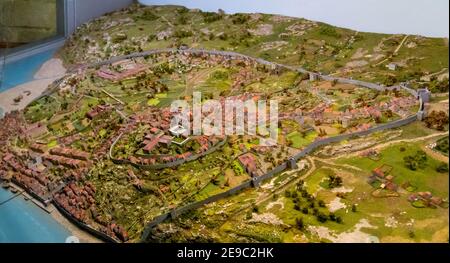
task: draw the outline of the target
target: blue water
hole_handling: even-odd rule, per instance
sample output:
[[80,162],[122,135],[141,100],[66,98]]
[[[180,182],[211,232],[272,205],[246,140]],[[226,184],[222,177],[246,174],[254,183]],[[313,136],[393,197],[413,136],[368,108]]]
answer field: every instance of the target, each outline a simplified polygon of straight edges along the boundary
[[54,49],[44,52],[28,57],[24,59],[13,62],[6,64],[4,69],[3,76],[3,80],[0,87],[0,92],[2,92],[16,86],[32,80],[34,75],[39,69],[42,64],[48,60],[52,58],[56,50]]
[[[30,201],[25,201],[23,197],[19,196],[0,206],[0,243],[10,242],[13,243],[38,243],[42,242],[49,243],[58,243],[65,242],[66,238],[72,234],[47,213]],[[56,50],[50,50],[6,65],[4,71],[4,80],[0,88],[0,92],[4,91],[13,87],[32,80],[35,73],[43,63],[51,58]],[[10,191],[0,188],[0,203],[13,195]],[[0,107],[0,118],[2,115],[2,110]]]
[[[19,196],[0,206],[0,243],[42,243],[60,243],[65,242],[66,238],[72,234],[62,226],[47,213],[30,201],[25,201],[23,197]],[[0,202],[3,201],[14,195],[9,191],[2,188],[0,190]]]

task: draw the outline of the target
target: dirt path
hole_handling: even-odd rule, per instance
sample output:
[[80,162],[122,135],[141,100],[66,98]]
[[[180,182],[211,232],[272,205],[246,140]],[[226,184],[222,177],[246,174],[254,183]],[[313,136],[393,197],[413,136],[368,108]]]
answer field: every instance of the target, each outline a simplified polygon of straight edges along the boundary
[[331,161],[328,160],[330,159],[324,159],[316,157],[312,157],[313,160],[316,160],[323,163],[334,166],[339,167],[345,168],[346,169],[355,170],[359,172],[362,172],[363,170],[355,166],[354,166],[347,164],[338,164]]
[[395,55],[396,55],[403,45],[406,40],[409,36],[410,35],[406,35],[401,42],[394,51],[392,55],[391,55],[385,59],[375,64],[374,66],[376,66],[380,65],[384,63],[390,59]]
[[446,156],[425,146],[421,146],[421,149],[425,152],[430,156],[435,159],[446,163],[448,164],[449,162],[449,157]]
[[161,15],[162,20],[163,20],[171,27],[175,27],[165,16]]
[[395,50],[393,54],[396,55],[403,45],[408,37],[410,36],[408,35],[406,35],[403,39],[399,45]]
[[[448,130],[447,132],[437,133],[421,137],[410,139],[403,139],[391,141],[385,143],[379,144],[371,148],[374,149],[381,149],[385,148],[394,144],[403,143],[401,142],[405,143],[421,141],[449,134]],[[346,153],[345,156],[348,157],[354,157],[367,150],[368,149],[362,149],[364,150],[360,150],[350,153]],[[342,158],[342,157],[343,156],[340,155],[329,158],[326,159],[328,160],[334,160]]]

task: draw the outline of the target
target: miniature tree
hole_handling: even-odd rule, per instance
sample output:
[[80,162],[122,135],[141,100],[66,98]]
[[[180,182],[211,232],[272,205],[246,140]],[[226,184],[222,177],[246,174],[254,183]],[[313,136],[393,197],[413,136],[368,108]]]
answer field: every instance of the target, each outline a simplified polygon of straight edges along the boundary
[[305,225],[303,219],[304,218],[299,217],[301,218],[296,218],[296,225],[297,229],[302,230],[306,229],[305,228]]
[[325,207],[325,202],[323,200],[319,200],[318,203],[319,207]]
[[436,168],[436,171],[440,173],[447,173],[449,171],[449,167],[447,163],[443,162],[440,162]]
[[258,206],[254,203],[252,205],[252,212],[257,213],[259,212],[259,210]]

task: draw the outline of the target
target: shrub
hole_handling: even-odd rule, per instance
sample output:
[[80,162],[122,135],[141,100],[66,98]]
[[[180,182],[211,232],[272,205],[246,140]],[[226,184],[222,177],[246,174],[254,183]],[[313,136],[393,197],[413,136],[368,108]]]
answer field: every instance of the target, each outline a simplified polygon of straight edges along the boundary
[[448,164],[444,163],[446,162],[441,162],[441,164],[440,162],[436,168],[436,171],[440,173],[447,173],[449,171],[449,167]]
[[156,15],[150,10],[145,10],[141,16],[140,15],[140,19],[146,20],[148,21],[152,21],[157,19],[160,18]]
[[223,15],[213,12],[202,12],[203,19],[205,23],[211,23],[222,19],[223,17]]
[[255,204],[252,205],[252,210],[254,213],[258,213],[259,211],[259,209],[257,205]]
[[387,75],[384,79],[382,83],[386,86],[392,86],[396,84],[398,80],[397,79],[395,76]]
[[173,36],[177,38],[185,38],[193,36],[193,35],[192,31],[184,30],[176,30]]
[[449,121],[447,113],[443,111],[434,111],[434,110],[424,119],[425,123],[428,128],[432,128],[438,130],[444,130],[445,126],[446,125],[450,122]]
[[181,25],[183,25],[187,24],[188,18],[184,15],[182,15],[177,18],[177,23]]
[[324,223],[330,218],[325,214],[321,212],[320,212],[318,213],[317,213],[316,217],[319,222]]
[[251,17],[247,14],[235,14],[231,16],[232,18],[233,25],[234,24],[243,24],[247,22],[250,18]]
[[179,14],[183,14],[188,13],[189,9],[185,7],[181,7],[177,9],[176,8],[176,12]]
[[323,200],[319,200],[318,203],[319,207],[325,207],[325,202]]
[[338,38],[341,36],[334,27],[333,27],[329,25],[322,25],[319,30],[319,33],[322,35]]
[[304,222],[302,218],[296,218],[296,227],[300,230],[304,230],[305,226]]
[[342,186],[343,181],[341,177],[336,175],[330,174],[332,175],[328,175],[328,184],[329,188],[334,188]]
[[441,139],[437,141],[437,145],[436,145],[435,149],[441,152],[448,154],[449,150],[449,138],[447,137],[442,139]]
[[216,71],[212,74],[212,78],[219,80],[224,80],[228,79],[229,75],[228,76],[228,72],[222,70],[218,70]]
[[223,33],[218,36],[219,38],[219,39],[224,41],[228,39],[228,35],[225,33]]
[[427,160],[427,156],[425,152],[420,150],[416,152],[417,153],[413,156],[405,156],[404,158],[405,166],[409,168],[411,170],[416,170],[419,168],[423,169],[426,165]]
[[285,197],[289,198],[290,196],[291,198],[291,192],[288,190],[286,190],[285,193]]

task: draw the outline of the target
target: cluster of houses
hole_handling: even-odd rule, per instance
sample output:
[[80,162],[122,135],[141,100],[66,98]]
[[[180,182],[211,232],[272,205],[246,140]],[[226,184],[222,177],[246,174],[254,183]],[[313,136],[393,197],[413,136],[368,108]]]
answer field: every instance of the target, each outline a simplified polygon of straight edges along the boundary
[[25,165],[20,156],[17,156],[11,153],[7,153],[2,160],[6,165],[2,165],[1,169],[3,169],[5,176],[10,168],[13,172],[12,178],[2,178],[7,179],[19,185],[26,190],[40,197],[44,198],[48,193],[48,189],[47,186],[49,185],[50,181],[46,175],[40,171],[36,169],[31,169]]
[[117,70],[111,70],[107,68],[109,67],[104,66],[96,72],[98,77],[112,81],[119,81],[124,79],[129,78],[145,71],[148,67],[142,64],[138,64],[131,60],[127,59],[123,60],[111,64],[111,67],[119,69]]
[[[137,124],[144,124],[149,126],[149,130],[144,136],[143,140],[140,145],[144,154],[150,155],[145,157],[138,155],[126,157],[130,162],[142,165],[151,165],[174,162],[180,160],[189,160],[192,156],[202,154],[224,139],[222,136],[197,136],[189,137],[184,128],[180,125],[173,127],[171,125],[172,114],[169,108],[150,108],[143,113],[133,115],[129,118]],[[152,152],[159,147],[170,147],[172,143],[182,146],[189,140],[193,140],[199,144],[198,149],[194,152],[189,151],[177,154],[155,154],[151,156]],[[129,128],[126,132],[133,132]]]
[[[347,109],[343,112],[337,112],[329,105],[325,103],[320,103],[306,114],[309,117],[313,119],[315,123],[326,124],[332,124],[337,121],[341,123],[343,128],[349,128],[354,126],[355,122],[359,119],[368,119],[379,120],[382,118],[383,112],[389,111],[403,118],[411,114],[410,109],[417,104],[417,100],[411,96],[405,97],[395,97],[387,102],[380,102],[371,106],[358,107],[351,109]],[[365,127],[361,126],[356,128],[356,130],[363,130],[371,126]],[[355,129],[351,130],[355,132]]]
[[98,116],[108,112],[112,110],[112,106],[108,105],[98,105],[94,107],[90,110],[90,111],[86,113],[86,117],[91,120],[97,117]]
[[131,121],[133,121],[138,124],[147,124],[152,128],[156,128],[160,130],[167,131],[170,129],[172,114],[170,111],[170,108],[165,108],[161,109],[155,108],[149,108],[149,109],[141,113],[130,116]]
[[239,89],[251,83],[260,81],[262,79],[261,78],[256,76],[255,72],[247,68],[243,68],[239,70],[239,71],[234,77],[233,82],[231,88],[232,90],[237,89]]
[[142,143],[143,147],[143,152],[147,154],[148,154],[159,144],[167,146],[170,146],[174,137],[167,135],[165,135],[163,131],[155,127],[152,127],[149,132],[145,135],[144,140]]
[[90,154],[86,152],[79,150],[70,148],[56,147],[57,148],[53,148],[49,151],[52,155],[56,155],[63,156],[69,158],[81,160],[86,161],[88,161],[90,157]]
[[[128,241],[128,233],[124,228],[114,223],[110,223],[103,219],[98,212],[96,207],[95,196],[96,189],[89,181],[82,186],[77,186],[73,181],[63,188],[61,192],[54,194],[54,201],[72,216],[81,223],[88,224],[95,229],[106,234],[111,237],[115,238],[124,242]],[[92,218],[94,222],[90,219]]]
[[50,155],[46,154],[44,155],[43,156],[43,160],[51,163],[54,165],[61,165],[65,167],[73,169],[77,169],[82,168],[88,166],[88,162],[77,159],[69,158],[59,155]]
[[[12,181],[33,194],[41,200],[48,201],[49,193],[60,183],[64,180],[68,180],[79,179],[87,172],[87,168],[91,165],[89,154],[80,150],[58,147],[48,150],[46,145],[37,143],[30,144],[30,150],[17,152],[6,151],[3,155],[0,161],[1,165],[1,171],[2,179]],[[61,177],[57,178],[48,173],[48,168],[54,166],[58,171],[62,171]]]
[[398,185],[397,185],[393,182],[394,176],[390,174],[392,167],[391,167],[384,165],[383,166],[375,168],[372,172],[372,173],[368,180],[368,183],[372,185],[376,182],[378,181],[380,184],[380,188],[395,192],[398,190]]
[[238,73],[233,76],[233,82],[231,86],[232,90],[241,88],[241,87],[253,82],[262,80],[261,79],[251,68],[257,68],[258,64],[255,60],[248,58],[238,56],[224,52],[217,51],[217,54],[213,54],[206,52],[196,51],[198,52],[184,52],[182,51],[178,53],[166,54],[158,54],[159,56],[167,58],[169,63],[175,64],[182,63],[186,70],[201,66],[204,67],[213,67],[220,65],[226,68],[233,66],[239,65],[241,69]]
[[362,157],[366,157],[375,161],[379,160],[380,156],[380,154],[377,150],[373,149],[369,149],[365,151],[364,151],[359,155]]
[[[89,182],[85,182],[80,187],[74,182],[79,182],[92,164],[90,153],[65,146],[59,146],[49,149],[46,144],[34,143],[30,146],[30,151],[22,156],[7,155],[2,161],[12,167],[15,172],[13,178],[20,186],[44,199],[44,197],[50,198],[52,189],[55,189],[56,181],[60,183],[64,182],[70,182],[61,190],[53,194],[53,201],[79,222],[87,224],[91,227],[111,237],[124,242],[128,240],[128,235],[124,228],[101,217],[97,211],[95,201],[95,187]],[[60,171],[62,176],[54,180],[50,180],[47,174],[48,168],[53,166]],[[106,143],[113,143],[109,139]],[[121,129],[129,128],[128,125]]]
[[[152,165],[159,164],[170,163],[182,160],[187,161],[191,159],[195,159],[195,156],[200,156],[210,149],[215,146],[224,139],[224,137],[218,136],[196,136],[189,139],[196,142],[200,145],[196,151],[189,151],[182,153],[174,154],[170,154],[154,155],[151,157],[131,156],[127,157],[130,162],[142,165]],[[164,135],[162,136],[154,136],[153,140],[156,144],[160,143],[159,139],[160,140],[166,136],[167,139],[172,138],[172,137]],[[168,145],[164,138],[163,144]],[[152,144],[149,144],[153,146],[153,143],[149,142]]]
[[408,198],[408,201],[412,203],[418,201],[422,201],[423,204],[427,207],[436,207],[441,206],[444,202],[442,198],[438,197],[432,195],[432,193],[427,191],[428,192],[419,192],[411,194]]
[[10,137],[18,135],[23,135],[25,132],[27,128],[24,120],[19,113],[20,112],[15,111],[14,112],[6,113],[2,119],[0,119],[0,154],[6,149],[7,144]]
[[90,154],[86,152],[80,150],[64,147],[56,147],[51,149],[47,151],[47,147],[42,144],[35,143],[30,146],[30,149],[38,153],[42,153],[42,159],[51,163],[55,165],[61,165],[68,168],[77,169],[89,166]]
[[256,177],[261,176],[264,172],[260,169],[260,165],[258,161],[255,156],[251,153],[246,153],[240,156],[239,155],[238,160],[246,172],[252,177]]

